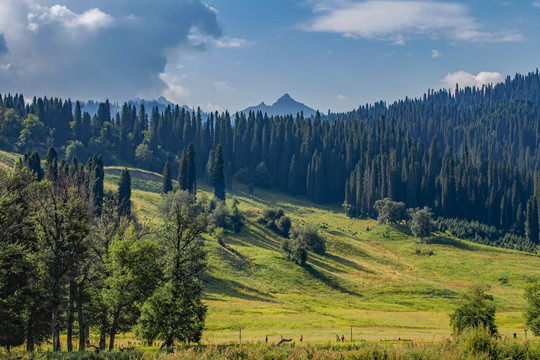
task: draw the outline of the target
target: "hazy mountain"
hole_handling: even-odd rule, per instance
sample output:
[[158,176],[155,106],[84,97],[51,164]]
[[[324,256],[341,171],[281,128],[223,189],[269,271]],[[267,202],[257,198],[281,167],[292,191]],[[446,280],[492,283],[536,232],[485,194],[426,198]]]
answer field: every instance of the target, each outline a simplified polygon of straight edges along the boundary
[[[169,101],[165,97],[161,96],[158,99],[148,100],[137,98],[126,102],[130,105],[135,106],[138,112],[141,104],[145,106],[146,113],[149,114],[154,107],[157,106],[161,114],[165,110],[167,106],[171,106],[172,109],[177,105]],[[82,111],[86,111],[92,116],[96,114],[99,107],[100,102],[98,101],[89,100],[88,102],[80,101],[81,105]],[[114,116],[118,112],[122,111],[123,102],[111,102],[111,115]],[[186,105],[182,105],[181,108],[184,108],[188,111],[193,111],[193,109]]]
[[271,105],[267,105],[263,102],[256,106],[249,107],[241,111],[242,112],[247,113],[251,111],[255,112],[260,111],[263,113],[267,113],[269,116],[274,115],[278,115],[282,116],[291,114],[295,115],[298,113],[303,112],[305,117],[315,116],[316,111],[302,103],[298,102],[291,98],[289,94],[285,94],[275,102],[275,103]]

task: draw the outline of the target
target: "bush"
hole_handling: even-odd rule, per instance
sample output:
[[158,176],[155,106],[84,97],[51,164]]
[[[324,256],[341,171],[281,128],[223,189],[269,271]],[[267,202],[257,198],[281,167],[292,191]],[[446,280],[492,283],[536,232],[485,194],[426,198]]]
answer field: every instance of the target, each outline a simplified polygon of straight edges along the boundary
[[290,231],[289,236],[292,240],[295,240],[303,244],[304,248],[318,254],[324,254],[326,251],[326,240],[319,233],[317,228],[310,224],[306,224],[302,229],[298,231],[294,229]]
[[257,221],[262,224],[263,224],[268,228],[275,232],[284,237],[288,237],[291,226],[291,222],[289,217],[285,216],[283,210],[278,208],[271,208],[263,211],[263,216]]

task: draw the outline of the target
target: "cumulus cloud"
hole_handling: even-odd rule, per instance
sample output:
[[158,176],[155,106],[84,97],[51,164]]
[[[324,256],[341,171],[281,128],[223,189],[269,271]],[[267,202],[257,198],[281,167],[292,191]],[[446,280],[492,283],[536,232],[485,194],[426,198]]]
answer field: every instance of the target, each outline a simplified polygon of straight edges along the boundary
[[216,17],[216,10],[203,4],[198,0],[114,0],[81,0],[76,2],[65,0],[0,0],[0,88],[0,92],[22,92],[29,94],[100,99],[126,99],[143,93],[168,94],[172,99],[185,96],[187,90],[178,84],[178,80],[163,75],[170,56],[183,48],[194,48],[188,35],[194,31],[213,39],[221,39],[222,33]]
[[187,104],[186,97],[189,93],[189,90],[184,87],[180,84],[180,80],[176,76],[166,73],[160,73],[159,76],[165,85],[165,87],[160,94],[170,101],[177,104]]
[[457,72],[448,74],[442,79],[441,83],[444,88],[455,88],[456,84],[461,88],[467,87],[468,86],[472,87],[473,86],[480,87],[483,85],[492,84],[500,82],[504,79],[501,74],[497,72],[481,72],[476,75],[463,71],[459,71]]
[[314,9],[316,16],[312,22],[301,26],[305,31],[338,33],[346,37],[387,40],[399,44],[404,44],[406,39],[416,35],[435,37],[444,36],[453,39],[474,42],[494,42],[519,41],[523,37],[516,31],[495,33],[481,31],[475,19],[469,15],[465,5],[458,3],[449,3],[437,1],[421,1],[373,0],[364,1],[342,0],[317,0]]
[[432,58],[437,58],[443,55],[438,51],[439,50],[433,49],[431,52]]

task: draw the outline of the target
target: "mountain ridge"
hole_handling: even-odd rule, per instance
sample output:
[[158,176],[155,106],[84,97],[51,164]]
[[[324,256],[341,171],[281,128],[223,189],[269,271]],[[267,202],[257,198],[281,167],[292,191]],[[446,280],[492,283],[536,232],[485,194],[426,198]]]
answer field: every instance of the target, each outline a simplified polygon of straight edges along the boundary
[[263,100],[259,105],[249,107],[243,110],[239,111],[243,113],[256,112],[260,111],[270,116],[274,115],[275,116],[295,115],[298,113],[303,112],[304,116],[308,117],[315,116],[317,110],[311,108],[306,105],[295,100],[287,93],[286,93],[278,99],[271,105],[266,105]]

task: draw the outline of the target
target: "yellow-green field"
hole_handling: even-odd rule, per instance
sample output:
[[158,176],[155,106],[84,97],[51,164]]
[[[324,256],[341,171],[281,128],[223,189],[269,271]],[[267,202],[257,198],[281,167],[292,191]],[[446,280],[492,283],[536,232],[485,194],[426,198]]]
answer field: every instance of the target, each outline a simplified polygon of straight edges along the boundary
[[[306,341],[333,341],[338,333],[350,339],[352,326],[353,340],[409,340],[436,341],[450,336],[449,316],[458,293],[472,283],[488,283],[498,305],[497,323],[502,333],[509,336],[516,332],[522,339],[526,328],[522,314],[524,308],[523,289],[530,277],[540,276],[540,259],[534,255],[479,245],[438,233],[429,244],[420,243],[402,229],[377,225],[375,220],[348,219],[339,207],[318,206],[301,198],[289,197],[276,192],[257,189],[249,196],[246,186],[235,184],[233,192],[227,195],[236,197],[247,217],[247,226],[238,234],[225,232],[224,247],[209,235],[207,239],[211,269],[205,300],[209,308],[204,343],[225,343],[238,340],[242,328],[242,341],[264,341],[266,334],[272,342],[280,336],[298,338],[302,335]],[[307,223],[316,224],[327,239],[327,254],[322,256],[310,254],[307,267],[303,268],[285,260],[280,252],[281,238],[255,221],[266,207],[282,207],[295,226]],[[131,171],[132,179],[145,180],[133,192],[133,203],[141,219],[154,219],[159,193],[143,189],[160,189],[159,173],[152,180],[147,172]],[[112,180],[117,170],[106,168],[107,180]],[[106,188],[115,190],[115,182],[106,181]],[[201,193],[211,195],[203,185]]]
[[[247,187],[236,183],[233,192],[226,195],[236,197],[247,217],[246,226],[238,235],[227,231],[224,236],[225,248],[210,236],[206,236],[211,268],[205,298],[208,309],[206,330],[203,335],[203,343],[227,343],[238,340],[242,328],[242,342],[263,342],[266,335],[274,342],[281,335],[298,340],[301,334],[306,341],[326,342],[335,340],[336,334],[343,335],[349,340],[352,332],[353,340],[437,341],[450,336],[449,317],[458,294],[473,282],[489,284],[498,306],[496,322],[502,334],[510,336],[514,333],[523,339],[525,327],[522,313],[526,305],[522,294],[528,278],[540,276],[540,258],[534,255],[479,245],[453,238],[444,234],[436,234],[430,244],[419,243],[403,229],[377,225],[375,220],[348,219],[338,206],[319,206],[302,199],[256,188],[252,196],[248,194]],[[282,207],[295,226],[313,222],[327,239],[327,254],[322,256],[310,254],[307,267],[300,267],[284,259],[280,252],[281,238],[255,221],[266,207]],[[142,170],[130,169],[133,185],[132,201],[139,219],[157,222],[156,210],[161,184],[160,175]],[[105,189],[115,191],[120,168],[106,168]],[[130,342],[131,335],[120,336],[119,342]],[[209,189],[199,186],[207,195]]]

